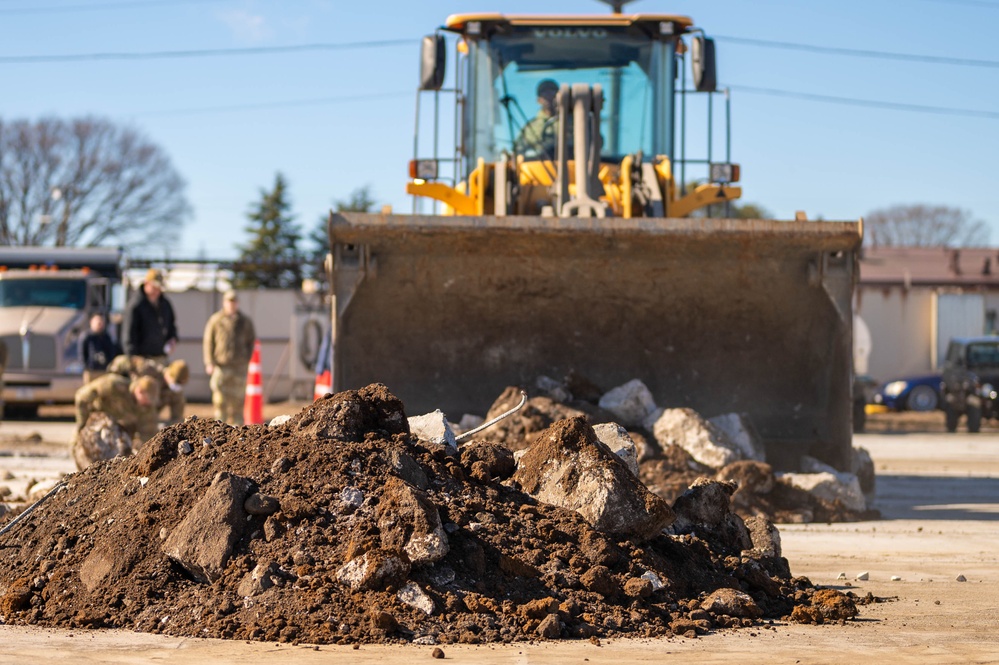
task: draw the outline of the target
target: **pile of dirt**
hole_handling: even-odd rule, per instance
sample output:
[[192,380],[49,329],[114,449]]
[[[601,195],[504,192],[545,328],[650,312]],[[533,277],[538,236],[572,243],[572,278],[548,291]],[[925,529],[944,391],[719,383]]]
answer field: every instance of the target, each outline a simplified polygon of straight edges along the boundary
[[[235,426],[193,417],[160,433],[133,456],[99,462],[67,478],[66,487],[0,536],[0,616],[6,623],[69,627],[111,627],[181,636],[315,643],[397,642],[462,643],[615,636],[695,635],[716,628],[748,626],[770,619],[845,620],[858,612],[851,596],[816,588],[805,578],[793,578],[765,519],[747,526],[726,507],[732,484],[702,481],[671,506],[677,518],[667,531],[639,540],[598,531],[577,512],[537,502],[514,483],[512,455],[501,447],[480,441],[457,452],[412,438],[402,404],[382,385],[326,396],[279,426]],[[549,428],[553,438],[580,428]],[[572,444],[582,446],[593,436],[591,430]]]

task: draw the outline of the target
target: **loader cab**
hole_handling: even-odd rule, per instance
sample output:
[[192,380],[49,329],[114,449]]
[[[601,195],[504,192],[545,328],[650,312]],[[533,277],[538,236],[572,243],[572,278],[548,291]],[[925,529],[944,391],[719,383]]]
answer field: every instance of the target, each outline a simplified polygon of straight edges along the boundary
[[[531,145],[531,141],[517,141],[530,121],[539,116],[538,85],[543,81],[553,81],[560,85],[586,84],[603,88],[605,100],[599,128],[603,137],[602,159],[619,162],[626,154],[672,155],[672,127],[676,53],[674,21],[632,22],[627,25],[588,25],[584,22],[558,26],[514,24],[507,22],[467,21],[463,23],[468,53],[465,71],[467,102],[462,131],[470,161],[496,162],[503,153],[527,153],[525,157],[543,157],[548,146]],[[469,23],[473,28],[473,35],[468,34]]]
[[[586,85],[603,99],[597,122],[599,151],[593,177],[605,165],[600,190],[617,215],[631,216],[633,206],[618,190],[632,186],[632,174],[618,171],[635,169],[635,178],[641,178],[642,162],[659,170],[645,169],[644,178],[657,181],[658,198],[668,203],[682,197],[688,173],[678,171],[696,162],[704,173],[690,175],[704,182],[729,184],[738,180],[737,169],[715,169],[714,161],[730,167],[727,151],[723,160],[715,160],[711,149],[712,120],[709,110],[707,151],[689,159],[685,149],[686,94],[696,92],[715,93],[713,46],[687,17],[672,15],[515,16],[496,14],[450,15],[438,35],[424,42],[422,90],[454,92],[455,114],[453,133],[441,129],[439,118],[434,122],[434,160],[420,159],[420,108],[418,100],[416,150],[410,171],[417,184],[406,188],[413,194],[432,197],[449,204],[458,201],[457,214],[481,214],[489,212],[490,194],[485,191],[496,178],[490,166],[504,162],[514,164],[509,177],[526,186],[555,186],[557,119],[539,103],[539,85],[554,83],[563,89]],[[455,36],[454,88],[444,88],[444,33]],[[711,191],[714,200],[726,201],[739,196],[738,188],[729,187],[727,192]],[[440,148],[440,137],[455,136],[453,158]],[[574,133],[570,118],[565,141],[571,165]],[[689,86],[684,62],[694,63],[694,76]],[[665,215],[667,204],[644,211]],[[679,217],[692,206],[690,201],[676,208]],[[461,196],[488,200],[475,206]],[[437,183],[448,183],[458,194],[442,189]],[[443,106],[434,98],[435,114]]]

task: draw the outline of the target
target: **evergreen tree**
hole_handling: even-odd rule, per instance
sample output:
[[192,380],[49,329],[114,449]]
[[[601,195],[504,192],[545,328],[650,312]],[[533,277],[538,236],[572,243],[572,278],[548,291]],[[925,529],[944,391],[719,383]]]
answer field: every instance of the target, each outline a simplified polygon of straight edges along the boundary
[[[307,271],[312,273],[315,278],[322,280],[323,278],[325,256],[329,251],[329,244],[327,228],[328,220],[328,214],[319,217],[316,224],[308,235],[310,250],[307,254]],[[370,212],[376,203],[371,194],[370,186],[366,185],[352,191],[346,200],[334,200],[333,207],[334,212]]]
[[241,253],[239,263],[234,270],[236,288],[299,288],[301,281],[301,270],[302,258],[298,246],[301,236],[300,230],[294,223],[294,215],[290,213],[291,204],[288,198],[286,181],[281,173],[277,173],[272,191],[260,190],[261,200],[253,205],[246,216],[250,222],[245,228],[251,239],[244,245],[236,246]]

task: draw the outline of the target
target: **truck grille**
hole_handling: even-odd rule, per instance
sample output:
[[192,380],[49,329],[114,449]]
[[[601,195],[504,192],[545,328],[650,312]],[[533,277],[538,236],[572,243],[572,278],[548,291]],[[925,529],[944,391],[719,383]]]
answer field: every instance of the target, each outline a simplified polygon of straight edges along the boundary
[[29,363],[26,367],[24,363],[22,339],[19,335],[8,335],[1,338],[7,347],[8,354],[7,371],[32,369],[43,370],[51,370],[56,368],[56,346],[55,337],[48,335],[30,335],[30,354],[28,358]]

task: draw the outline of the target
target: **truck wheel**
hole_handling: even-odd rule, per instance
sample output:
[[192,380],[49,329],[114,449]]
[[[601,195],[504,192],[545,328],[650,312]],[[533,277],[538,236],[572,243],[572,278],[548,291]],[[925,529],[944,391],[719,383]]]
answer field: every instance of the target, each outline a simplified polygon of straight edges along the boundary
[[951,433],[956,432],[960,415],[950,403],[945,402],[944,406],[946,430]]
[[908,396],[906,401],[906,405],[909,410],[921,412],[928,412],[936,409],[939,401],[936,391],[932,387],[923,385],[914,387]]
[[981,430],[982,414],[982,410],[980,406],[969,405],[967,408],[967,428],[969,433],[977,433]]

